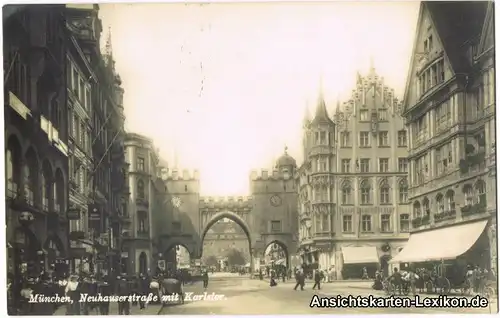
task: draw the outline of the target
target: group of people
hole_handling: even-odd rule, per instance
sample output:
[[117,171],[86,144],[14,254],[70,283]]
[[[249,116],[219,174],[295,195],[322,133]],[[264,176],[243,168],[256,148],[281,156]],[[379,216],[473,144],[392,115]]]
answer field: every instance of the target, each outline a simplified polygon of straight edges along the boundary
[[[104,296],[128,296],[133,295],[146,296],[152,293],[161,297],[159,290],[160,282],[167,278],[172,278],[184,284],[190,280],[182,271],[160,271],[155,275],[144,273],[133,275],[120,274],[110,275],[104,271],[100,273],[82,272],[77,274],[55,273],[43,273],[37,277],[20,277],[17,282],[13,275],[8,275],[7,289],[8,293],[8,312],[12,315],[52,315],[62,306],[66,306],[66,315],[87,315],[92,314],[109,315],[110,301],[90,302],[80,302],[81,295],[95,296],[99,295]],[[72,301],[67,303],[33,302],[29,301],[32,296],[37,294],[49,297],[57,295],[69,297]],[[139,306],[141,310],[146,308],[146,302],[138,300],[138,302],[118,301],[118,315],[129,315],[131,306]],[[208,272],[204,271],[202,275],[204,289],[208,288]]]

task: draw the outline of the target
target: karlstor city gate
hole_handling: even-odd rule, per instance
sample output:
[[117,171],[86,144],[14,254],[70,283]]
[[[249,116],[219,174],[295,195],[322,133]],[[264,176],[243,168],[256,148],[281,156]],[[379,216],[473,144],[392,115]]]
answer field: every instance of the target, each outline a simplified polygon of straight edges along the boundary
[[156,206],[162,207],[154,212],[152,221],[156,254],[164,255],[176,245],[182,245],[188,250],[192,259],[200,259],[203,254],[203,240],[207,231],[214,223],[223,218],[227,218],[232,220],[242,227],[249,239],[253,262],[256,258],[263,258],[266,248],[272,243],[276,243],[285,249],[287,256],[287,263],[290,264],[290,256],[296,253],[298,246],[298,227],[297,194],[293,173],[295,168],[295,160],[286,153],[278,161],[275,169],[271,171],[263,170],[259,173],[254,170],[249,177],[251,196],[243,197],[203,197],[199,195],[200,178],[196,170],[192,173],[185,170],[181,173],[175,169],[169,170],[163,169],[156,188],[162,191],[158,196],[162,203]]

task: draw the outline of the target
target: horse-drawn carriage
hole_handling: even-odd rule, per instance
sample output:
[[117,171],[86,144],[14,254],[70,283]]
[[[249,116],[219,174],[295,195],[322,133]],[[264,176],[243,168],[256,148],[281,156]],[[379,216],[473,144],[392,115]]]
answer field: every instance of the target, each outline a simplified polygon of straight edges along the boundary
[[456,263],[446,263],[443,261],[438,265],[434,266],[434,270],[423,269],[418,273],[419,277],[416,283],[416,287],[422,291],[428,293],[435,293],[444,295],[449,294],[452,290],[456,293],[460,293],[462,295],[469,295],[471,292],[471,278],[468,273],[466,266],[461,266]]

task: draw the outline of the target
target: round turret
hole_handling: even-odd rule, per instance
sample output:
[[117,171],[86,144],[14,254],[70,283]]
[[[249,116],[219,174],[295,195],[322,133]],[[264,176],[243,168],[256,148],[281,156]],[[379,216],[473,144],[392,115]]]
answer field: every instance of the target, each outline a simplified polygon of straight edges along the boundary
[[294,169],[297,165],[296,164],[296,160],[287,153],[287,147],[285,147],[285,151],[283,155],[277,160],[276,164],[276,168],[278,168],[281,172],[284,169],[288,170],[288,172],[292,173]]

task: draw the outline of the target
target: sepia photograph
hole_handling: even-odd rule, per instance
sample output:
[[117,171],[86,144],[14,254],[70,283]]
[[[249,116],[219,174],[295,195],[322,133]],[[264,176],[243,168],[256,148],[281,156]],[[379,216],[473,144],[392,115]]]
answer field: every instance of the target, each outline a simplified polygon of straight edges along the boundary
[[498,262],[495,93],[495,6],[493,1],[414,1],[234,2],[137,2],[25,4],[5,3],[3,9],[5,188],[5,266],[6,284],[4,313],[10,315],[161,315],[490,314],[498,314]]

